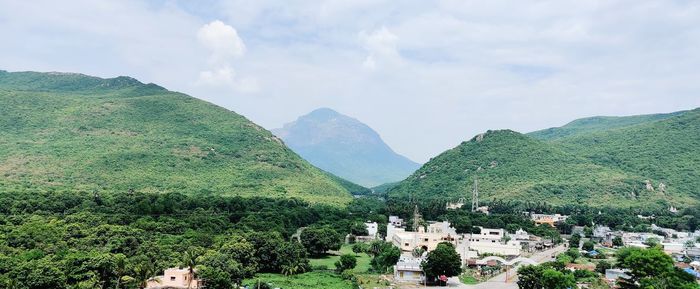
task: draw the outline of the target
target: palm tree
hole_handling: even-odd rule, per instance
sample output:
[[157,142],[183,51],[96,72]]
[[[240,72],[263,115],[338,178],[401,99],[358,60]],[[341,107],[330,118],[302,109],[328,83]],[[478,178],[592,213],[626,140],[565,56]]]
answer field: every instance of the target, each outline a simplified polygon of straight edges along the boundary
[[148,285],[148,281],[154,281],[160,283],[159,279],[153,277],[156,271],[154,265],[149,262],[145,262],[135,267],[133,271],[134,272],[133,276],[125,276],[121,279],[126,282],[131,282],[136,283],[139,289],[145,289]]
[[127,276],[128,268],[127,269],[128,266],[126,258],[124,255],[119,254],[117,255],[116,256],[114,273],[116,277],[116,282],[115,289],[119,289],[121,283],[125,281],[125,277],[127,277],[132,278],[129,276]]
[[282,274],[288,277],[291,275],[297,274],[301,270],[301,266],[297,263],[296,264],[290,265],[283,265],[281,268]]
[[374,256],[378,255],[381,251],[382,247],[382,242],[380,241],[372,241],[369,246],[368,252]]
[[[191,247],[189,250],[185,251],[185,252],[182,257],[182,265],[187,268],[188,268],[189,274],[188,283],[188,287],[186,288],[191,288],[191,284],[193,280],[195,277],[195,268],[198,264],[197,259],[199,258],[199,254],[194,250]],[[200,287],[199,286],[198,282],[196,287]]]
[[415,258],[421,257],[425,251],[422,247],[417,247],[412,250],[412,256]]

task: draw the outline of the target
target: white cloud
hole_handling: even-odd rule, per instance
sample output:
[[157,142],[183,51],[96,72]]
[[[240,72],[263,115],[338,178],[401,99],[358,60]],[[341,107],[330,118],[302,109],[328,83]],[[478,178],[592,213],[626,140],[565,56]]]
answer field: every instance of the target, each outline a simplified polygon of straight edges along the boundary
[[198,78],[197,83],[199,85],[208,85],[213,86],[228,85],[232,85],[235,75],[235,73],[231,67],[225,67],[217,69],[201,71]]
[[210,51],[209,64],[209,68],[200,72],[195,85],[215,87],[224,89],[229,88],[244,93],[253,93],[259,90],[258,81],[252,77],[241,77],[237,76],[232,66],[232,61],[243,56],[246,50],[246,47],[243,41],[239,36],[235,28],[219,20],[216,20],[204,25],[198,30],[197,37],[200,43]]
[[202,98],[240,113],[267,128],[275,128],[319,106],[332,107],[356,117],[376,129],[394,149],[420,162],[486,129],[511,128],[522,132],[561,124],[576,118],[593,115],[620,115],[672,111],[700,106],[700,69],[700,5],[697,1],[629,0],[590,1],[562,0],[523,1],[511,0],[473,1],[450,0],[360,1],[325,0],[296,2],[268,0],[219,0],[203,5],[188,1],[88,0],[56,1],[0,1],[0,34],[11,40],[0,45],[0,69],[13,70],[75,71],[106,77],[128,75]]
[[239,57],[244,54],[246,49],[245,45],[234,27],[226,24],[219,20],[215,20],[201,27],[198,32],[197,35],[199,42],[211,51],[213,61],[227,61],[231,58]]
[[397,64],[401,62],[401,57],[397,48],[398,37],[385,27],[383,27],[370,33],[368,33],[364,30],[359,33],[359,39],[363,47],[368,53],[368,54],[363,63],[364,67],[372,69],[376,68],[378,62]]
[[259,85],[257,79],[250,77],[237,77],[234,70],[229,65],[221,68],[210,70],[201,71],[195,85],[227,89],[231,88],[239,92],[246,93],[254,93],[259,91]]

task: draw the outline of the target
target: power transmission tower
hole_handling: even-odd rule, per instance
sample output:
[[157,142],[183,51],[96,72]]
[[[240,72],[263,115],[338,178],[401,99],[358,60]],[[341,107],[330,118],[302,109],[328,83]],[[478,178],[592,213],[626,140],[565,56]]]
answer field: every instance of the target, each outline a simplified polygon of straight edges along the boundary
[[472,194],[472,212],[476,212],[479,207],[478,192],[478,180],[476,176],[475,177],[474,182],[474,186]]

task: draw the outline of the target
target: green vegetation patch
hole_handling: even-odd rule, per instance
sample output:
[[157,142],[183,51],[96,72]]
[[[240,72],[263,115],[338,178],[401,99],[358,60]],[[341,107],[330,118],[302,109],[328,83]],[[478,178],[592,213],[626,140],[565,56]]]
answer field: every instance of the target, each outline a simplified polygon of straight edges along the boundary
[[352,251],[352,245],[346,245],[348,244],[342,246],[338,252],[332,252],[332,253],[320,258],[311,258],[310,261],[311,266],[315,268],[324,267],[330,270],[335,270],[335,262],[339,260],[341,255],[346,254],[353,254],[357,259],[357,265],[352,271],[356,273],[365,273],[369,271],[370,265],[371,257],[365,253],[357,253],[357,254]]
[[347,190],[335,179],[303,160],[269,132],[236,113],[198,99],[126,77],[104,79],[77,74],[24,72],[20,73],[1,72],[0,77],[0,144],[0,191],[42,191],[73,190],[89,192],[120,192],[135,191],[151,193],[178,192],[188,194],[297,198],[316,203],[346,204],[352,199]]
[[307,273],[289,276],[285,276],[280,274],[259,274],[253,279],[246,280],[242,283],[250,286],[250,288],[254,288],[258,280],[270,284],[272,288],[297,289],[320,288],[349,289],[353,288],[352,283],[349,281],[341,279],[338,275],[332,273],[322,272],[309,272]]

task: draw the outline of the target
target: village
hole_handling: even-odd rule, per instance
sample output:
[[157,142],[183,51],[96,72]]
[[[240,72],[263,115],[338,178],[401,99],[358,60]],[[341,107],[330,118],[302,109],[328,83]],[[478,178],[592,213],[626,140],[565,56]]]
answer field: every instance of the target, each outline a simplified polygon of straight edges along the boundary
[[[416,205],[410,224],[398,216],[389,216],[385,232],[381,232],[378,222],[365,221],[366,235],[347,235],[344,240],[347,245],[384,241],[399,249],[401,253],[390,275],[386,275],[387,287],[365,287],[368,288],[421,288],[437,285],[434,281],[429,282],[423,265],[427,255],[443,243],[451,243],[459,257],[463,273],[457,276],[440,276],[438,285],[454,288],[518,288],[518,267],[529,265],[536,265],[554,261],[562,262],[566,269],[585,277],[575,283],[578,288],[595,288],[594,283],[602,282],[609,288],[616,288],[620,278],[629,278],[628,269],[615,268],[615,255],[617,250],[624,247],[645,248],[656,246],[662,248],[663,252],[673,258],[676,267],[700,280],[700,246],[695,245],[700,236],[700,230],[685,232],[660,227],[654,224],[649,227],[649,232],[632,232],[613,230],[606,226],[584,227],[575,225],[571,230],[571,234],[563,235],[561,239],[552,239],[534,235],[520,228],[512,232],[502,228],[475,227],[477,232],[459,234],[449,221],[424,221]],[[196,276],[196,271],[183,268],[171,268],[164,271],[164,275],[151,278],[146,288],[152,289],[173,288],[207,288]],[[558,214],[547,214],[524,212],[522,214],[536,225],[554,228],[566,221],[569,216]],[[488,215],[488,207],[476,207],[474,211]],[[458,209],[462,206],[448,204],[448,209]],[[640,219],[654,218],[638,215]]]

